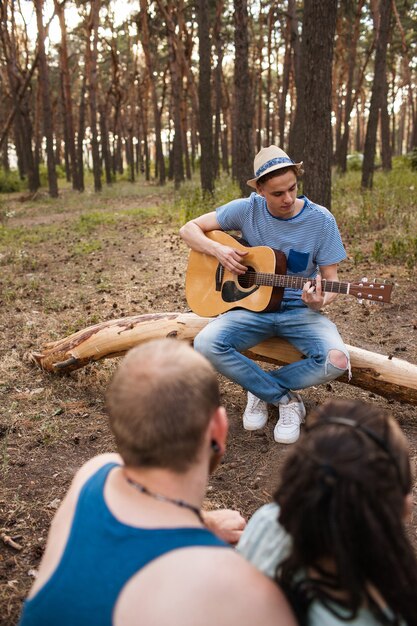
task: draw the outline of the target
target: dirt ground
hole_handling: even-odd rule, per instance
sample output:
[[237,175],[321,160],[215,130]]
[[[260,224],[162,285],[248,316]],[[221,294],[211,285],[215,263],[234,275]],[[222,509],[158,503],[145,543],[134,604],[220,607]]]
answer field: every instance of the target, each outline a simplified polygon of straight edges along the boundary
[[[41,348],[44,343],[63,337],[97,322],[142,313],[188,310],[183,289],[187,255],[186,246],[178,239],[178,220],[166,208],[170,192],[151,188],[139,195],[121,189],[120,196],[102,194],[100,202],[92,197],[83,209],[67,191],[55,203],[40,194],[35,201],[24,201],[18,196],[10,196],[3,205],[7,211],[5,225],[9,234],[0,233],[0,480],[0,624],[9,626],[17,622],[22,601],[33,581],[46,541],[49,524],[77,468],[95,454],[114,449],[106,418],[103,399],[107,384],[118,360],[101,361],[65,377],[47,375],[29,363],[28,354]],[[340,273],[341,281],[376,276],[396,283],[391,304],[371,307],[359,304],[354,298],[340,297],[329,312],[347,343],[380,353],[393,355],[417,364],[417,305],[416,282],[411,271],[399,266],[377,265],[370,257],[371,238],[364,243],[362,261],[354,265],[352,258],[343,263]],[[207,498],[207,506],[238,508],[246,517],[271,498],[280,468],[289,447],[274,443],[272,434],[276,418],[272,411],[267,427],[262,431],[252,433],[242,430],[241,417],[245,403],[245,393],[231,382],[221,378],[223,398],[230,420],[229,447],[223,463],[211,480]],[[302,394],[308,410],[331,397],[359,398],[389,409],[396,417],[408,439],[414,466],[417,458],[417,407],[380,397],[353,385],[335,382],[325,386],[309,389]],[[410,534],[416,545],[417,501],[414,497],[415,512]]]

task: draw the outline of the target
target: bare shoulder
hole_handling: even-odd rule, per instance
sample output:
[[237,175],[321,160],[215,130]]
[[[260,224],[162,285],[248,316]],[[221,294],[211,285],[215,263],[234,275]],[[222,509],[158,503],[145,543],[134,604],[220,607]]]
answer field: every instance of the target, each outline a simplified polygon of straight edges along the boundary
[[77,472],[74,477],[72,486],[79,490],[85,482],[96,472],[105,465],[109,463],[115,463],[123,465],[123,461],[119,454],[115,453],[103,453],[88,460]]
[[101,467],[110,462],[121,463],[121,458],[116,454],[103,454],[95,457],[86,462],[78,471],[75,476],[68,491],[52,521],[48,537],[46,548],[39,568],[38,575],[28,597],[35,595],[48,580],[56,568],[62,555],[69,535],[71,524],[74,514],[79,493],[87,480],[92,475]]
[[51,525],[51,533],[58,532],[66,536],[68,533],[70,524],[72,520],[78,498],[83,486],[92,475],[97,472],[100,468],[109,463],[113,463],[124,464],[121,458],[118,454],[112,453],[104,453],[96,456],[89,460],[78,470],[73,479],[71,485],[54,518]]
[[263,626],[295,626],[296,624],[286,600],[280,589],[233,550],[229,548],[194,547],[174,551],[154,561],[129,580],[120,594],[114,615],[115,619],[115,626],[135,626],[139,624],[139,615],[141,623],[151,623],[156,625],[186,626],[250,626],[259,622]]

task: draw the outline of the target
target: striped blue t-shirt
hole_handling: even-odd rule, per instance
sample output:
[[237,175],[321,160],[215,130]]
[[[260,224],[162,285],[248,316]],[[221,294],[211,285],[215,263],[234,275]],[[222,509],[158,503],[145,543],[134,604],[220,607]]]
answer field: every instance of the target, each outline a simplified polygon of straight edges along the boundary
[[[286,219],[273,216],[268,210],[265,198],[253,192],[248,198],[237,199],[217,208],[216,213],[217,220],[223,231],[236,230],[241,232],[242,236],[250,246],[267,246],[284,252],[287,258],[287,274],[309,278],[313,278],[317,275],[319,267],[338,263],[347,257],[334,216],[326,208],[312,202],[304,196],[299,196],[304,202],[303,207],[299,213],[292,218]],[[285,300],[301,297],[301,290],[286,289],[284,295]]]

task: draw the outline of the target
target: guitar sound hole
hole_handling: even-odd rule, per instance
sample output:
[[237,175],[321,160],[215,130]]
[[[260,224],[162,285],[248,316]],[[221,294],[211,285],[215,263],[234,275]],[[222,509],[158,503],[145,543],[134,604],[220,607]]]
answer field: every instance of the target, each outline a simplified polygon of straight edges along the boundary
[[251,287],[256,284],[255,281],[255,269],[250,266],[248,266],[246,273],[238,276],[238,282],[239,284],[242,288],[247,289]]

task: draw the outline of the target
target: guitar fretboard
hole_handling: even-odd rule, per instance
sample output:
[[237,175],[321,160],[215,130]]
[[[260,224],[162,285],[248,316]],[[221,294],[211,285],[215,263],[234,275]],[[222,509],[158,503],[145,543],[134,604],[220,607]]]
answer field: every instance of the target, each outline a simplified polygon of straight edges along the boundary
[[[250,286],[254,285],[263,286],[282,287],[287,288],[302,289],[307,282],[311,282],[314,286],[317,280],[300,277],[267,273],[260,273],[249,270],[239,278],[239,283],[243,286]],[[322,279],[322,291],[329,292],[347,294],[349,293],[350,283],[325,280],[327,279]]]

